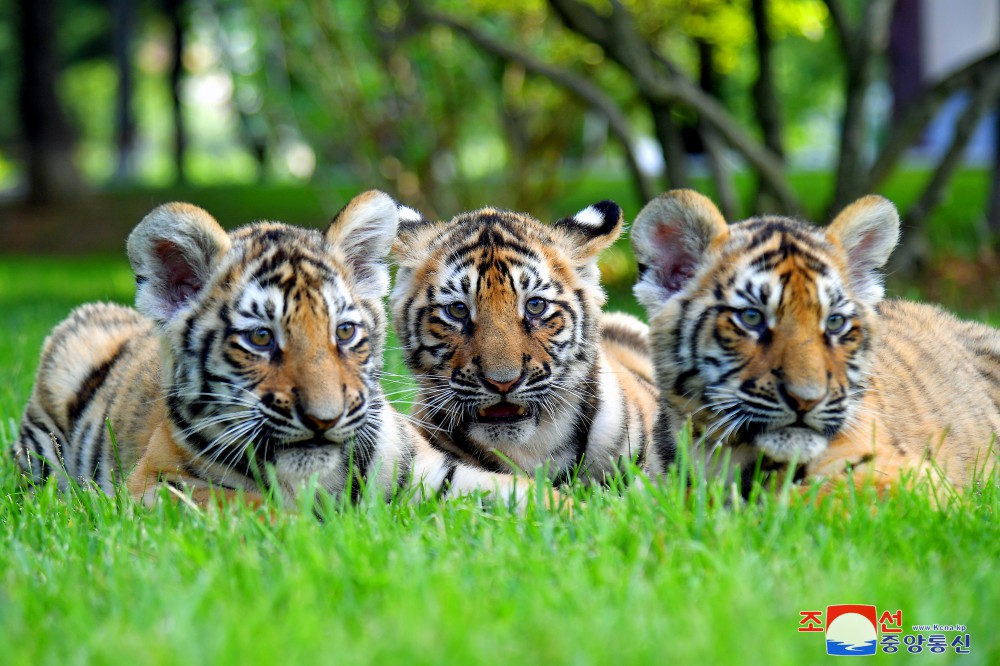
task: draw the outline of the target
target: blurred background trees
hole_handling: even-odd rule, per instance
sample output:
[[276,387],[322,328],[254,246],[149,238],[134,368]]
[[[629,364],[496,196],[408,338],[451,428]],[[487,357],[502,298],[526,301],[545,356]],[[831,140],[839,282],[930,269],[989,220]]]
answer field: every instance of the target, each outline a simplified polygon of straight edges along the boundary
[[[993,247],[1000,232],[1000,184],[995,166],[1000,140],[984,129],[1000,98],[1000,9],[987,0],[955,4],[942,0],[255,0],[37,0],[0,5],[0,94],[17,113],[0,116],[0,233],[22,239],[67,219],[57,211],[89,211],[107,225],[163,198],[226,187],[247,212],[274,190],[314,201],[300,213],[328,215],[343,203],[343,192],[378,186],[434,216],[488,203],[530,210],[541,217],[567,213],[563,207],[607,196],[622,199],[631,215],[648,198],[669,187],[699,187],[712,195],[731,218],[771,211],[822,218],[869,190],[893,194],[907,221],[907,235],[896,266],[903,273],[925,268],[950,226],[934,215],[971,181],[979,194],[960,233],[965,249],[980,253]],[[945,23],[970,24],[950,48]]]

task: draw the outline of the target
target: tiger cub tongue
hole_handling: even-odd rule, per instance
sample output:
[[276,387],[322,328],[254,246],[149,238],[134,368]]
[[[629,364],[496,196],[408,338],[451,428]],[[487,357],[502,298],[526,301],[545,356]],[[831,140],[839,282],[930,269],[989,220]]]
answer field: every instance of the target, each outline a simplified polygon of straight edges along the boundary
[[523,416],[526,412],[525,408],[520,406],[509,403],[500,403],[484,408],[479,410],[479,415],[482,417],[497,419],[518,417]]

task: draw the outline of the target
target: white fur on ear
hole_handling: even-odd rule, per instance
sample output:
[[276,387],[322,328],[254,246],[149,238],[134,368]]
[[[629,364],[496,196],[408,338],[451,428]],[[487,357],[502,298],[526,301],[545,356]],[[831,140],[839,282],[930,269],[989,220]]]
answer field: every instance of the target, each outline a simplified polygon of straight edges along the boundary
[[137,283],[136,306],[139,311],[161,324],[167,322],[196,296],[210,279],[218,260],[230,247],[229,238],[213,217],[199,207],[185,203],[168,203],[155,208],[134,228],[127,241],[127,252]]
[[884,295],[883,277],[881,272],[897,243],[900,231],[900,222],[897,210],[889,200],[877,195],[868,195],[857,200],[842,211],[827,228],[827,232],[845,249],[850,283],[856,297],[872,304],[881,300]]
[[[353,272],[353,280],[360,296],[367,298],[383,298],[389,291],[389,273],[386,261],[396,235],[401,214],[400,207],[395,200],[386,193],[376,190],[370,190],[355,197],[336,216],[325,233],[326,240],[342,252]],[[407,208],[410,213],[417,212]]]
[[555,223],[555,228],[560,231],[567,240],[571,254],[579,261],[594,263],[601,251],[613,244],[621,234],[623,227],[623,217],[621,208],[614,202],[606,200],[591,205],[572,216],[561,219]]
[[638,301],[651,312],[682,289],[697,271],[710,244],[718,237],[728,233],[726,222],[716,206],[706,197],[691,190],[673,190],[662,194],[648,203],[640,212],[631,228],[631,242],[640,270],[640,278],[633,290]]

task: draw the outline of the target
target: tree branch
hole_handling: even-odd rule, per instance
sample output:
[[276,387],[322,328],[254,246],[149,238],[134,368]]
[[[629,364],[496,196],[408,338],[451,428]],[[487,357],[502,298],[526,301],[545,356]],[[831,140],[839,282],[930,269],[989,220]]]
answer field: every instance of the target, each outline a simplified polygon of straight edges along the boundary
[[917,98],[908,104],[902,118],[892,126],[882,148],[871,167],[868,179],[869,189],[875,190],[883,183],[907,148],[911,146],[940,108],[953,94],[964,88],[970,88],[988,70],[1000,68],[1000,50],[996,50],[956,71],[933,85],[924,89]]
[[838,0],[825,0],[840,36],[846,62],[846,98],[841,124],[840,141],[834,195],[828,210],[838,210],[866,190],[864,158],[865,101],[874,76],[878,56],[886,50],[894,0],[870,0],[866,3],[860,24],[852,29],[848,24],[846,14]]
[[549,4],[568,28],[597,43],[613,59],[631,75],[644,99],[649,103],[682,104],[692,108],[732,148],[748,162],[775,193],[783,210],[791,213],[801,208],[798,199],[788,183],[781,160],[742,129],[720,103],[674,69],[656,66],[666,60],[655,53],[647,42],[637,31],[632,15],[616,0],[611,0],[612,12],[610,17],[601,17],[590,7],[576,0],[549,0]]
[[913,268],[913,263],[922,259],[924,240],[923,228],[928,215],[940,202],[947,184],[961,161],[966,148],[984,113],[996,102],[1000,86],[1000,69],[991,69],[984,74],[983,79],[975,89],[965,109],[956,123],[950,144],[938,163],[919,200],[909,208],[904,219],[904,240],[894,262],[897,269],[906,273]]
[[419,17],[431,23],[443,25],[463,35],[476,45],[500,59],[517,63],[533,74],[543,77],[575,96],[608,120],[609,129],[622,146],[633,179],[643,201],[650,200],[657,195],[657,190],[640,168],[634,148],[633,132],[626,116],[612,99],[584,78],[573,73],[553,66],[515,49],[451,16],[429,9],[419,2],[414,2],[410,5]]

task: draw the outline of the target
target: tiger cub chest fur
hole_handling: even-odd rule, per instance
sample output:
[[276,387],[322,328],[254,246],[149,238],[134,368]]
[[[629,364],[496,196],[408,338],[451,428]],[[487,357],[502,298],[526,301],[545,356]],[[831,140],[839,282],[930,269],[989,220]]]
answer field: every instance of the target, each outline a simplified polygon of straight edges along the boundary
[[975,470],[989,469],[996,457],[988,449],[1000,427],[999,332],[981,325],[961,322],[933,306],[884,300],[880,272],[896,243],[900,219],[890,201],[870,195],[847,207],[826,229],[784,217],[763,216],[728,226],[711,201],[692,191],[673,191],[660,196],[641,211],[633,230],[633,246],[643,269],[634,293],[649,311],[660,397],[655,448],[668,463],[676,458],[676,435],[685,422],[692,423],[694,458],[718,471],[725,461],[738,466],[745,492],[754,466],[799,478],[856,478],[882,486],[896,484],[904,474],[939,477],[939,469],[953,484],[967,484]]
[[399,267],[391,300],[395,325],[408,364],[420,385],[412,411],[432,445],[486,469],[532,471],[545,464],[556,482],[578,475],[601,480],[614,473],[621,458],[644,459],[650,438],[655,402],[647,327],[629,315],[601,313],[604,299],[596,263],[597,255],[621,234],[622,218],[618,205],[603,201],[551,226],[519,213],[488,208],[464,214],[446,223],[428,222],[415,213],[403,217],[394,251]]

